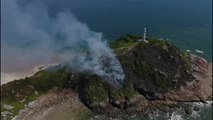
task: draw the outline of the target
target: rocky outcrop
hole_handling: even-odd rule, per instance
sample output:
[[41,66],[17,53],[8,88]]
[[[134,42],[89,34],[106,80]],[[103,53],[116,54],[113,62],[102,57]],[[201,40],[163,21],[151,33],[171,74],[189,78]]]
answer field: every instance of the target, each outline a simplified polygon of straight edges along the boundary
[[[208,63],[207,61],[200,57],[183,52],[172,44],[166,41],[161,41],[153,39],[150,39],[148,43],[142,43],[135,40],[130,41],[137,43],[133,48],[126,50],[122,51],[122,53],[120,48],[119,50],[122,54],[117,54],[125,73],[124,85],[122,89],[117,89],[110,86],[103,82],[102,82],[101,78],[87,75],[80,79],[84,82],[79,82],[79,78],[76,85],[72,83],[72,87],[74,87],[81,97],[82,101],[91,109],[96,112],[103,113],[114,113],[124,111],[142,111],[147,109],[147,107],[152,107],[154,108],[163,105],[173,105],[179,102],[206,101],[212,98],[212,70],[211,63]],[[77,74],[77,79],[79,77]]]
[[204,59],[200,57],[193,55],[191,55],[191,57],[193,64],[193,71],[192,75],[193,75],[195,79],[193,81],[185,83],[187,84],[185,85],[180,87],[180,89],[175,91],[173,90],[172,90],[165,94],[165,98],[166,100],[175,101],[203,101],[212,100],[212,63],[209,63]]

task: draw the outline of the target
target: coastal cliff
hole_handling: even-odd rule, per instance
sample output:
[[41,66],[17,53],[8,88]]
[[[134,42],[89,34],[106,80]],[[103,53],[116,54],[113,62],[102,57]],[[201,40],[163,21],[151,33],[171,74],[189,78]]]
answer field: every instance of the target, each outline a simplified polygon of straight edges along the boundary
[[[185,52],[178,48],[170,42],[163,40],[159,40],[155,38],[148,38],[147,41],[139,42],[140,36],[127,35],[119,38],[119,39],[111,43],[110,46],[115,52],[123,68],[125,75],[124,83],[122,88],[116,88],[115,86],[111,86],[105,82],[97,75],[89,73],[79,73],[65,66],[56,71],[44,70],[37,72],[34,76],[19,80],[13,81],[1,86],[2,98],[1,108],[6,119],[11,119],[12,116],[19,115],[16,119],[21,119],[25,118],[27,120],[31,111],[31,116],[36,115],[37,108],[44,111],[52,105],[60,105],[60,100],[65,104],[69,104],[67,101],[79,101],[77,102],[81,107],[74,107],[75,109],[79,108],[80,111],[72,116],[80,115],[81,110],[85,111],[87,117],[94,113],[98,114],[103,113],[112,115],[121,112],[138,112],[145,111],[148,109],[156,109],[163,105],[164,106],[171,106],[183,102],[204,102],[208,100],[212,100],[212,64],[200,57]],[[46,108],[32,107],[31,110],[25,110],[25,114],[19,113],[20,109],[26,108],[30,102],[36,100],[38,104],[44,104]],[[54,94],[57,99],[50,100],[50,97],[46,98],[44,96],[50,95]],[[70,98],[76,99],[74,100],[70,100]],[[46,103],[41,102],[46,100]],[[10,107],[5,107],[6,104]]]

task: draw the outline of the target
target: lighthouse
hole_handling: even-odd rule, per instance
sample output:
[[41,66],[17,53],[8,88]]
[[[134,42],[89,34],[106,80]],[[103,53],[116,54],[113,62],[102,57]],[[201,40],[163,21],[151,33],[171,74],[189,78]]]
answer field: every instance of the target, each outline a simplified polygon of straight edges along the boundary
[[146,40],[146,26],[144,29],[143,41],[145,42]]
[[140,42],[148,42],[146,39],[146,32],[147,28],[145,26],[144,31],[143,38],[138,40]]

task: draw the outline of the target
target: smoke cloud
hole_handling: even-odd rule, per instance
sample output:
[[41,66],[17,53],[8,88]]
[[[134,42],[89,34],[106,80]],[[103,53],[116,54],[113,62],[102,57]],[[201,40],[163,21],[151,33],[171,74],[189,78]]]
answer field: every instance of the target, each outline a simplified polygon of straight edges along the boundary
[[47,0],[27,0],[29,1],[21,0],[3,0],[2,3],[2,51],[1,56],[2,60],[2,73],[10,73],[18,71],[29,71],[32,67],[36,65],[56,63],[64,63],[70,66],[73,70],[86,72],[90,72],[98,75],[108,82],[109,84],[114,85],[120,86],[124,77],[124,73],[120,64],[112,50],[108,46],[106,41],[103,37],[102,33],[94,32],[89,29],[86,24],[79,22],[70,10],[60,10],[54,13],[51,11]]

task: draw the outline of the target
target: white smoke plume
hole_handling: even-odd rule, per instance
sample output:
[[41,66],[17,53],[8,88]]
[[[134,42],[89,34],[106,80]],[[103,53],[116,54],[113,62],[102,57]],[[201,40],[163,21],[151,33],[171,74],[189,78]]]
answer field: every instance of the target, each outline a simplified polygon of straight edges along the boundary
[[[27,1],[23,0],[2,0],[2,27],[2,51],[1,55],[2,67],[2,73],[9,73],[17,71],[27,71],[36,65],[41,64],[48,64],[56,62],[63,63],[67,63],[73,69],[79,71],[85,71],[93,73],[99,75],[111,85],[121,85],[124,78],[124,74],[121,66],[115,55],[112,50],[108,46],[106,40],[103,39],[103,35],[100,33],[94,32],[89,29],[86,24],[79,22],[70,10],[61,10],[52,14],[48,5],[48,0],[31,0]],[[85,55],[88,51],[90,54]]]

